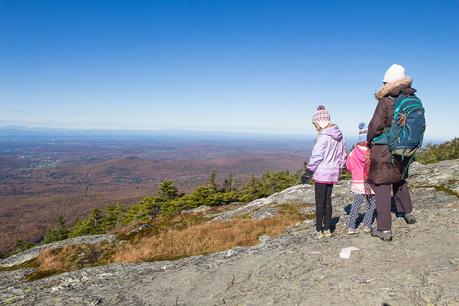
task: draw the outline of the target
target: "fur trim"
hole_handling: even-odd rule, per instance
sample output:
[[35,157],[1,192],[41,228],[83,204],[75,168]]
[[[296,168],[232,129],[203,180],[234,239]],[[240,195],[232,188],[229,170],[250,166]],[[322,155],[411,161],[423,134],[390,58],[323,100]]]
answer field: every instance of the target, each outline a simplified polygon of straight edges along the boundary
[[411,86],[413,80],[411,77],[407,76],[397,81],[385,84],[377,91],[375,95],[376,99],[381,99],[390,94],[397,94],[404,89]]

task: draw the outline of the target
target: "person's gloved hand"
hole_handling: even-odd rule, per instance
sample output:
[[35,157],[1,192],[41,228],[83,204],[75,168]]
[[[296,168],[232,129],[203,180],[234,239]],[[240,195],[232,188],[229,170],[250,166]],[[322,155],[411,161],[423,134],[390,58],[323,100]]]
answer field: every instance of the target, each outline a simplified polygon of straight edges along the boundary
[[303,174],[301,176],[300,180],[301,184],[306,184],[312,178],[313,174],[313,172],[307,168],[305,167],[304,171],[303,169]]

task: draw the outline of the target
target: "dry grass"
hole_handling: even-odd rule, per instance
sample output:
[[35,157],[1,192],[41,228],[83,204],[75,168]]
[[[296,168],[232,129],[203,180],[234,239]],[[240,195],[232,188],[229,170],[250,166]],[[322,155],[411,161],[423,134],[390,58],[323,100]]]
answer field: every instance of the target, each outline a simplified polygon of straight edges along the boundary
[[27,278],[30,280],[34,280],[54,274],[68,271],[72,271],[86,267],[91,266],[110,263],[115,249],[115,244],[108,242],[102,242],[102,243],[94,245],[89,244],[69,245],[62,248],[52,249],[44,249],[35,260],[36,271]]
[[[186,214],[179,214],[175,216],[171,216],[159,215],[152,221],[147,222],[143,221],[135,221],[121,228],[117,228],[110,231],[111,234],[116,234],[118,239],[131,241],[143,236],[148,236],[155,235],[173,230],[179,230],[203,223],[209,220],[210,216],[229,210],[235,209],[243,205],[230,204],[232,205],[223,205],[212,207],[208,210],[200,213]],[[145,222],[152,226],[150,229],[138,232],[133,231]]]
[[266,234],[270,236],[277,236],[285,232],[288,227],[312,216],[300,214],[298,206],[283,205],[278,207],[279,214],[272,218],[254,221],[248,216],[238,219],[224,222],[212,223],[206,223],[207,217],[201,214],[193,215],[180,215],[173,217],[161,217],[150,223],[152,228],[133,234],[128,233],[141,224],[139,223],[132,224],[125,228],[121,229],[117,232],[119,238],[124,238],[122,243],[103,242],[95,245],[87,244],[71,245],[58,249],[44,249],[33,263],[37,271],[29,276],[29,281],[49,276],[58,273],[77,270],[86,267],[117,262],[136,262],[160,260],[171,260],[189,256],[205,254],[222,251],[238,246],[248,246],[257,244],[259,236]]
[[291,215],[282,214],[273,218],[256,221],[248,219],[241,219],[224,222],[199,224],[180,230],[174,230],[166,232],[153,236],[143,237],[137,241],[126,244],[116,251],[113,258],[114,262],[135,262],[174,259],[190,256],[211,253],[221,251],[232,248],[236,246],[248,246],[258,244],[258,237],[264,234],[272,236],[277,236],[284,232],[286,228],[300,221],[299,216],[296,217]]
[[[154,221],[146,222],[136,222],[127,226],[118,229],[112,233],[117,234],[117,239],[121,240],[130,241],[135,241],[145,236],[150,236],[155,235],[172,230],[179,230],[187,228],[205,222],[205,219],[200,215],[179,215],[174,217],[164,216],[158,216]],[[141,231],[135,231],[139,226],[146,223],[152,227]]]

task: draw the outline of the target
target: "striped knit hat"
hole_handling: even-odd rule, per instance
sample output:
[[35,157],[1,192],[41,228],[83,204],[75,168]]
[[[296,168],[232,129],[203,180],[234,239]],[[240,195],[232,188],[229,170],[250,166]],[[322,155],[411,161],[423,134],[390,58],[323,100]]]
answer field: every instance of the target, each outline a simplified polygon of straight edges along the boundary
[[320,104],[317,108],[317,110],[314,115],[312,119],[312,123],[314,124],[318,124],[322,128],[327,126],[330,122],[330,115],[326,109],[325,106],[321,105]]
[[362,122],[358,124],[359,131],[359,135],[358,139],[359,143],[362,142],[366,141],[367,137],[368,129],[367,125],[363,122]]

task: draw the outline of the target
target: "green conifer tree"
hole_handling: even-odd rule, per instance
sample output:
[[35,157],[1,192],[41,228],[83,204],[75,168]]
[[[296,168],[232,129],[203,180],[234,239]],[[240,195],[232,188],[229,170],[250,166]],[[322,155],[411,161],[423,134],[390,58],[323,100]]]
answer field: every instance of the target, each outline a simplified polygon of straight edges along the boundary
[[67,225],[63,216],[59,216],[57,220],[57,225],[53,228],[47,231],[44,237],[44,243],[51,243],[51,242],[63,240],[68,238],[69,230],[68,226]]
[[234,186],[232,185],[234,184],[233,179],[233,175],[231,174],[226,178],[224,179],[223,186],[222,190],[225,192],[230,192],[235,190]]
[[166,180],[161,182],[158,188],[158,193],[160,198],[165,201],[175,199],[178,195],[178,191],[175,185],[175,181],[173,180]]
[[211,173],[208,178],[207,185],[208,185],[215,191],[219,190],[218,189],[218,186],[216,182],[217,172],[214,168],[211,172]]
[[116,204],[118,205],[110,205],[104,208],[104,216],[101,223],[101,227],[104,232],[105,232],[110,229],[114,228],[119,227],[122,225],[122,219],[124,216],[124,211],[120,204]]

